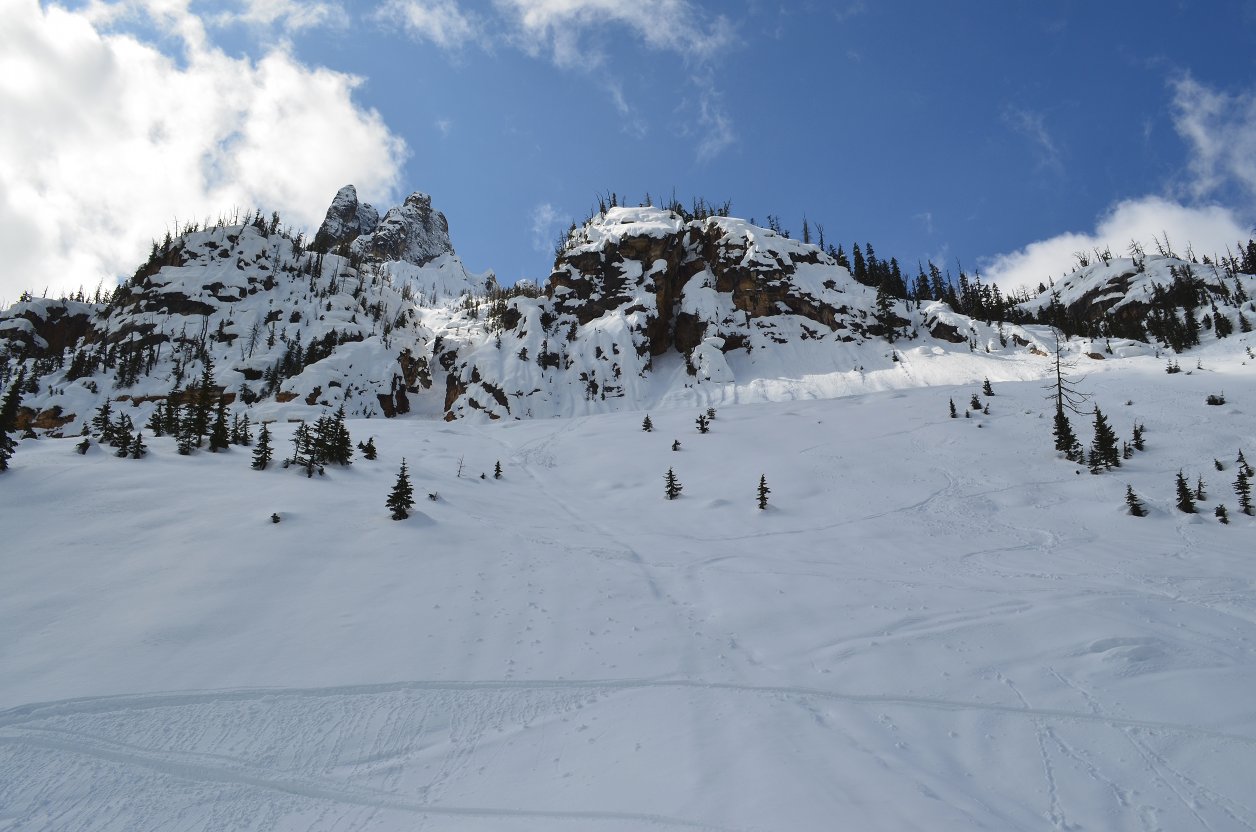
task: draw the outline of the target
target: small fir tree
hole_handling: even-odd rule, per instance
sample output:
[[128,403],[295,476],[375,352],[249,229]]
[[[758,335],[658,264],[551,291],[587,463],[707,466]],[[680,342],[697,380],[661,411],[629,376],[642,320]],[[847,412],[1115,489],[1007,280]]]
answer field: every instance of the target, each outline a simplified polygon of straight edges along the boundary
[[1144,517],[1147,512],[1130,485],[1127,485],[1127,489],[1125,499],[1130,515],[1137,517]]
[[1109,469],[1120,466],[1121,462],[1117,437],[1097,405],[1094,412],[1094,438],[1092,446],[1092,455],[1097,455],[1100,464]]
[[983,406],[978,397],[977,394],[972,394],[970,401],[970,410],[981,410]]
[[1228,525],[1229,521],[1228,512],[1224,504],[1218,504],[1215,509],[1214,513],[1220,523]]
[[413,490],[409,477],[405,459],[403,457],[397,479],[386,501],[386,506],[391,512],[392,520],[402,520],[407,518],[409,511],[414,505]]
[[712,421],[716,419],[716,409],[713,407],[708,407],[706,411],[706,415],[708,419]]
[[24,364],[19,370],[0,404],[0,472],[8,470],[8,462],[16,451],[17,443],[9,434],[17,430],[16,418],[22,395],[25,376],[25,369]]
[[225,401],[220,397],[217,402],[214,419],[209,436],[209,449],[211,453],[216,453],[220,450],[228,449],[230,445],[230,437],[228,429]]
[[697,431],[702,434],[705,434],[709,432],[709,420],[705,414],[699,414],[696,420]]
[[984,406],[982,410],[983,414],[985,415],[989,415],[990,413],[989,403],[987,402]]
[[162,401],[158,400],[145,427],[156,437],[161,438],[164,434],[165,419],[164,410],[164,405]]
[[952,397],[949,401],[949,416],[953,419],[958,417],[957,409],[954,402]]
[[1200,502],[1204,502],[1207,499],[1204,480],[1202,480],[1202,476],[1197,476],[1197,481],[1195,491],[1195,499]]
[[90,437],[84,435],[81,442],[76,445],[77,452],[81,455],[86,455],[87,451],[90,449],[91,443]]
[[654,428],[652,421],[648,414],[644,417],[641,428],[643,432],[652,432]]
[[1196,508],[1192,493],[1188,482],[1180,469],[1176,480],[1177,508],[1184,513],[1196,513]]
[[258,436],[258,441],[253,453],[251,467],[256,470],[264,470],[272,459],[273,453],[270,443],[270,435],[267,424],[263,422],[261,430]]
[[502,467],[499,459],[495,464],[494,469],[494,479],[500,480],[503,475]]
[[1065,457],[1071,461],[1081,461],[1080,456],[1081,451],[1079,443],[1072,429],[1071,424],[1062,408],[1057,407],[1053,432],[1055,437],[1055,450],[1064,453]]
[[757,491],[757,502],[759,510],[765,510],[768,506],[768,495],[772,492],[767,484],[765,475],[761,475]]
[[373,437],[370,437],[362,448],[363,458],[371,462],[377,458],[377,450],[373,441]]
[[1240,450],[1236,459],[1236,463],[1245,473],[1248,478],[1256,476],[1256,473],[1246,460],[1242,450]]
[[1250,476],[1245,468],[1239,471],[1234,486],[1235,493],[1238,497],[1240,511],[1245,514],[1251,516],[1256,512],[1253,507],[1251,492]]
[[677,439],[672,442],[671,450],[674,452],[678,452],[681,447],[681,442]]
[[1225,468],[1222,462],[1218,459],[1214,457],[1214,464],[1215,470],[1224,472]]
[[130,455],[132,459],[142,459],[147,453],[147,448],[143,441],[142,431],[137,431],[131,444]]
[[683,487],[676,476],[672,468],[669,468],[665,476],[665,493],[666,499],[671,500],[677,499],[683,490]]
[[995,395],[990,381],[987,376],[983,382],[982,393],[987,396],[993,396]]
[[1143,434],[1144,430],[1144,426],[1136,422],[1133,428],[1133,433],[1132,444],[1135,449],[1139,451],[1145,450],[1145,444]]

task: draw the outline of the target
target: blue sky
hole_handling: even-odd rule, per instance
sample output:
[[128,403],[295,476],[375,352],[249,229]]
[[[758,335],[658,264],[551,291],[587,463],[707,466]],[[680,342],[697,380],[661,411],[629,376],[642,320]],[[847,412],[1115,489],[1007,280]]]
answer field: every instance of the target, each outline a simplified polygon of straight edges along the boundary
[[[606,192],[731,199],[736,214],[764,221],[771,212],[797,234],[805,215],[835,242],[871,241],[880,255],[976,268],[1010,283],[1031,283],[1069,269],[1072,251],[1102,242],[1122,251],[1131,239],[1162,232],[1204,254],[1250,234],[1256,210],[1256,2],[792,2],[664,0],[396,0],[353,2],[126,0],[54,7],[29,0],[0,0],[0,54],[18,52],[0,103],[44,139],[0,127],[0,186],[0,243],[31,249],[0,285],[10,301],[21,277],[94,284],[97,274],[130,270],[127,251],[164,231],[173,216],[194,218],[259,203],[303,224],[317,221],[337,186],[350,181],[382,208],[413,190],[427,191],[449,218],[455,247],[471,269],[495,269],[504,281],[547,276],[555,235]],[[60,211],[57,224],[21,216]],[[6,220],[16,217],[34,230],[20,236]],[[125,243],[105,238],[122,225]],[[55,78],[57,94],[37,88]]]

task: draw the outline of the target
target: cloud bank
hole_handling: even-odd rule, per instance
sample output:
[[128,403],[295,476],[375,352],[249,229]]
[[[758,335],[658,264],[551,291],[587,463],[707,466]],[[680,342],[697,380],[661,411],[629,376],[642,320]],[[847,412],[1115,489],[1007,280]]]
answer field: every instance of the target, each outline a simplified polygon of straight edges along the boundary
[[[233,210],[276,209],[293,225],[315,224],[337,187],[355,181],[364,198],[386,202],[395,192],[406,148],[374,111],[361,108],[352,99],[360,78],[322,68],[304,66],[280,46],[256,60],[229,56],[213,44],[204,23],[180,0],[150,0],[140,3],[94,3],[77,12],[31,0],[11,0],[0,11],[0,169],[0,299],[12,302],[23,289],[52,296],[130,273],[147,252],[149,242],[179,221],[213,218]],[[112,32],[108,24],[125,16],[142,15],[183,50],[177,61],[134,35]],[[322,3],[301,15],[288,3],[267,24],[287,27],[312,25],[333,8]],[[254,8],[246,3],[241,20]]]

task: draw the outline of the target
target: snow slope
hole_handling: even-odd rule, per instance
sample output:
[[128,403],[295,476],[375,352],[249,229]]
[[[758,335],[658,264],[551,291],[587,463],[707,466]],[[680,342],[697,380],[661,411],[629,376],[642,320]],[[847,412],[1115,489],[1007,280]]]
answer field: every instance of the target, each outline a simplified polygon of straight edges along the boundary
[[[1206,345],[1174,376],[1151,354],[1089,363],[1085,382],[1122,437],[1145,422],[1149,449],[1099,477],[1054,457],[1040,382],[998,381],[988,415],[946,419],[948,398],[963,409],[977,384],[897,390],[832,399],[720,405],[709,436],[695,432],[696,400],[651,413],[656,432],[641,432],[642,411],[564,419],[445,423],[420,419],[351,421],[355,441],[374,435],[381,456],[308,480],[291,470],[250,471],[246,451],[178,457],[166,438],[141,462],[73,452],[74,439],[25,440],[0,483],[0,574],[0,830],[624,830],[657,829],[780,830],[1252,830],[1256,824],[1251,772],[1256,765],[1256,520],[1238,514],[1230,487],[1238,448],[1256,460],[1256,367],[1249,334]],[[404,455],[420,499],[410,520],[391,522],[382,504]],[[1211,498],[1190,517],[1174,509],[1173,476],[1202,474]],[[1128,482],[1150,507],[1149,518],[1130,518],[1121,502]],[[663,473],[672,466],[685,487],[680,500],[663,500]],[[773,488],[769,511],[753,507],[759,475]],[[1229,527],[1211,516],[1217,500],[1231,508]],[[1209,408],[1203,397],[1224,389],[1228,404]]]

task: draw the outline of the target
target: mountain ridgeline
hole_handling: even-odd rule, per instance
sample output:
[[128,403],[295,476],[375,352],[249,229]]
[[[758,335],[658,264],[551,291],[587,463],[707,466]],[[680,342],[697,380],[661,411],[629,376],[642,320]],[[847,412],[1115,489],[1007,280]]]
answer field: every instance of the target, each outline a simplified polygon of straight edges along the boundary
[[312,419],[342,406],[348,416],[511,419],[837,395],[969,380],[1029,377],[1024,354],[1046,356],[1053,339],[1045,323],[1077,337],[1069,349],[1097,360],[1143,349],[1183,351],[1208,339],[1248,331],[1256,317],[1256,244],[1248,243],[1241,256],[1198,263],[1167,250],[1124,258],[1101,256],[1040,293],[1011,295],[964,273],[955,282],[931,264],[909,278],[894,260],[880,261],[870,246],[842,249],[792,238],[772,220],[767,229],[717,210],[605,206],[565,236],[547,282],[500,287],[492,273],[470,274],[454,251],[445,217],[419,192],[382,215],[347,186],[337,194],[313,240],[281,228],[278,215],[186,229],[161,241],[126,283],[103,296],[21,300],[0,314],[0,385],[23,378],[16,427],[51,434],[74,434],[105,399],[137,408],[136,424],[159,402],[177,401],[211,374],[214,395],[256,420]]

